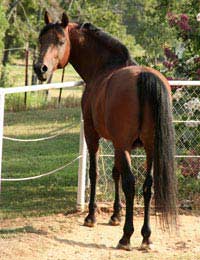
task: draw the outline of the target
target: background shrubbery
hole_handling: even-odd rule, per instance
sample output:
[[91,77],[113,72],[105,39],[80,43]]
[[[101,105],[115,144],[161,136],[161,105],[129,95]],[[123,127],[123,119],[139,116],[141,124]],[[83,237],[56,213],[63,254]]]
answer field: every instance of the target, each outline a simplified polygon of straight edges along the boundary
[[[146,64],[158,68],[167,76],[171,78],[200,79],[200,58],[199,54],[200,44],[200,23],[197,19],[198,12],[200,12],[198,1],[194,0],[189,1],[185,0],[178,1],[160,0],[151,0],[147,1],[139,0],[104,0],[100,1],[94,0],[68,0],[64,1],[46,0],[35,1],[19,0],[1,0],[0,11],[0,51],[3,67],[9,63],[10,52],[6,51],[3,52],[3,48],[7,49],[11,48],[22,47],[29,41],[29,47],[35,49],[37,45],[38,32],[43,25],[43,18],[44,10],[49,10],[56,22],[63,11],[67,12],[71,20],[80,22],[89,21],[102,28],[116,37],[126,44],[130,50],[133,57],[137,59],[139,63]],[[25,56],[22,51],[17,58]],[[5,76],[2,68],[1,78]],[[1,83],[8,81],[1,81]]]

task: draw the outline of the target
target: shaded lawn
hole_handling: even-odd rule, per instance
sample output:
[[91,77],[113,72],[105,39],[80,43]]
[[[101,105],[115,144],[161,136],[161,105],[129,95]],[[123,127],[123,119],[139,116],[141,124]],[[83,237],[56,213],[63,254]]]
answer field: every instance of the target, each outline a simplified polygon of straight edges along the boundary
[[[61,134],[57,137],[51,140],[36,142],[15,142],[4,140],[3,153],[3,167],[2,178],[18,178],[38,175],[55,169],[66,164],[78,156],[79,152],[79,138],[80,116],[80,107],[74,108],[63,108],[48,110],[27,111],[15,113],[6,113],[5,118],[5,122],[4,135],[25,139],[33,139],[51,135],[62,130]],[[75,209],[77,184],[78,160],[75,163],[53,175],[34,180],[22,182],[2,183],[0,218],[14,218],[20,216],[34,216],[46,215],[54,213],[69,213]]]

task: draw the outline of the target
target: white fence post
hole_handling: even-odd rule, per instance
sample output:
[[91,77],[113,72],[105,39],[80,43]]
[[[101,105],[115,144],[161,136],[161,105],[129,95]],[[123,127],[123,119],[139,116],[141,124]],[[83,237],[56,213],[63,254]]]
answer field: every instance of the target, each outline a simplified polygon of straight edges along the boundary
[[4,114],[5,98],[5,94],[3,89],[1,87],[0,89],[0,193],[1,191],[1,182],[2,176],[1,178],[2,174],[2,162],[3,146],[3,136],[4,120]]
[[82,114],[81,116],[81,120],[80,137],[79,152],[80,156],[81,156],[79,160],[78,179],[78,183],[77,202],[77,210],[80,211],[84,211],[85,203],[85,193],[86,177],[86,173],[87,155],[87,148],[85,140],[84,132],[83,121]]

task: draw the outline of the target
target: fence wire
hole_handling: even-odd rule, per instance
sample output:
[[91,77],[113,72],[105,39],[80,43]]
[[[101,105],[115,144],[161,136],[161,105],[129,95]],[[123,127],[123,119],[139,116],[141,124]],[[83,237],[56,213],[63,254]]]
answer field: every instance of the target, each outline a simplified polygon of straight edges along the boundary
[[[179,87],[173,90],[173,114],[176,142],[176,172],[178,180],[178,193],[180,206],[192,209],[199,209],[200,197],[200,87],[196,86],[182,86],[184,87]],[[109,202],[113,200],[114,196],[114,184],[112,179],[113,157],[114,153],[112,143],[101,139],[100,147],[98,191],[97,193],[99,201],[105,201]],[[132,152],[132,169],[136,177],[136,202],[141,205],[142,197],[142,187],[145,175],[145,167],[146,163],[143,149],[137,149]]]

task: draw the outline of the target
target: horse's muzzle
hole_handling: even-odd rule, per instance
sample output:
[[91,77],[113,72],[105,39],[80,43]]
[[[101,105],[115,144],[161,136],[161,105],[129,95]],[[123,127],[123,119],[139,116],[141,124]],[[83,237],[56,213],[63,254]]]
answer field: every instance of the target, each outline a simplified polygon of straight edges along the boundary
[[46,81],[47,79],[47,75],[48,67],[45,65],[40,63],[36,63],[34,66],[34,70],[37,76],[40,81]]

